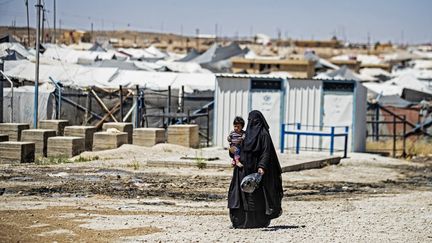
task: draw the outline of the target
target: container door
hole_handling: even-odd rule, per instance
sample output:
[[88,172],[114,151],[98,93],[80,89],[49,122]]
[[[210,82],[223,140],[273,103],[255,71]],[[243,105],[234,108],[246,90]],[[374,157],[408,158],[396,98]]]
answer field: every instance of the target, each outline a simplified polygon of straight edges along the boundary
[[[353,118],[353,93],[354,83],[325,82],[323,86],[323,99],[322,122],[323,126],[349,126],[348,147],[348,151],[350,151],[351,146]],[[344,146],[344,137],[337,137],[334,141],[334,146],[335,150],[343,150]],[[323,138],[322,148],[329,149],[330,141],[328,138]],[[335,132],[343,132],[344,128],[336,128]],[[326,127],[325,131],[330,131],[330,129]]]
[[257,110],[261,111],[270,127],[270,134],[272,138],[274,146],[278,149],[280,142],[280,129],[282,120],[281,111],[281,101],[283,94],[281,90],[282,84],[281,80],[252,80],[251,90],[250,97],[251,101],[250,103],[251,105],[250,110]]

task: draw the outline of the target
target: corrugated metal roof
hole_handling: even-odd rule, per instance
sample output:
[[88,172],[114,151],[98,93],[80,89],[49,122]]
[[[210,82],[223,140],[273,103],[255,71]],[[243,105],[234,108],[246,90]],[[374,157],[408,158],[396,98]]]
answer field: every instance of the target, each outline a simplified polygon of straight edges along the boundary
[[[276,79],[280,79],[285,78],[291,80],[317,80],[315,81],[324,80],[341,80],[343,79],[325,78],[315,78],[317,77],[309,78],[296,78],[280,76],[275,75],[263,74],[245,74],[225,73],[216,73],[215,75],[216,77],[231,78],[259,78]],[[352,80],[348,80],[346,81],[350,81]]]
[[216,77],[231,78],[260,78],[273,79],[277,79],[288,78],[286,77],[274,75],[264,74],[244,74],[226,73],[218,73],[217,72]]

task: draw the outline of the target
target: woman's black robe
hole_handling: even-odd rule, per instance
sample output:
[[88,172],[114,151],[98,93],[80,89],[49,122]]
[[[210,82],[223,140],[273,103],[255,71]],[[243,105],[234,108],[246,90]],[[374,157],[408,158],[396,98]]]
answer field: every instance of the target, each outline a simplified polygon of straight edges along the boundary
[[[265,227],[269,225],[271,219],[279,217],[282,213],[281,204],[283,193],[281,175],[281,168],[268,130],[268,126],[264,118],[260,112],[252,111],[249,117],[249,123],[246,132],[246,138],[241,148],[240,159],[244,166],[243,168],[235,167],[233,173],[228,195],[228,207],[230,210],[230,217],[234,228],[250,228]],[[263,168],[265,172],[261,181],[260,187],[252,193],[246,193],[241,191],[240,184],[243,178],[252,173],[256,173],[259,168]],[[251,118],[261,120],[257,124],[252,121]]]

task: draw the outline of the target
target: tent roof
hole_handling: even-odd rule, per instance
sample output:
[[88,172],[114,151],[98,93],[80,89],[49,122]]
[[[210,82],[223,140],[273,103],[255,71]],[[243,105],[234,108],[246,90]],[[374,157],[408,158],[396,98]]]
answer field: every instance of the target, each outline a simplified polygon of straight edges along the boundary
[[387,81],[383,83],[364,83],[364,86],[368,88],[371,91],[377,94],[381,94],[382,96],[395,95],[401,96],[404,88],[408,88],[414,90],[426,93],[432,94],[432,89],[429,88],[426,83],[419,80],[412,74],[405,74]]
[[360,81],[362,80],[361,77],[350,70],[345,66],[342,66],[342,67],[336,70],[325,73],[324,73],[319,74],[315,77],[319,79],[323,79],[350,80]]
[[400,96],[396,95],[390,95],[388,96],[381,96],[378,101],[379,103],[380,104],[384,106],[390,106],[403,108],[411,106],[413,103],[401,98]]
[[199,56],[200,55],[198,51],[195,49],[193,49],[189,52],[188,52],[186,56],[176,61],[181,62],[186,62],[190,61],[195,58]]
[[[86,87],[91,85],[105,87],[107,83],[117,71],[117,68],[102,68],[90,67],[72,64],[51,65],[41,64],[39,67],[39,79],[41,83],[49,82],[49,76],[56,80],[60,80],[64,85],[74,87]],[[9,70],[5,69],[6,76],[7,75],[14,78],[31,81],[35,82],[35,63],[27,61],[22,61]]]
[[18,43],[18,40],[13,37],[13,36],[9,34],[5,34],[1,36],[0,37],[0,43]]
[[76,50],[68,48],[64,48],[57,46],[49,45],[43,55],[43,57],[50,58],[55,60],[59,60],[63,62],[70,63],[79,63],[79,60],[87,60],[91,62],[100,59],[102,60],[113,59],[115,53],[114,51],[104,52],[94,51],[90,51]]
[[15,51],[16,52],[21,56],[25,58],[29,58],[33,56],[26,48],[19,43],[0,43],[0,57],[5,56],[7,56],[11,54],[11,51]]
[[249,51],[248,49],[244,50],[237,44],[236,43],[232,43],[228,46],[222,47],[215,43],[208,50],[202,54],[193,59],[189,60],[192,62],[198,63],[200,64],[213,63],[229,59],[230,58],[235,56],[244,55]]
[[97,42],[95,42],[92,47],[87,50],[91,51],[102,52],[106,52],[106,51],[102,46],[102,45]]
[[[191,92],[196,89],[199,90],[214,90],[215,86],[215,75],[211,73],[183,73],[161,72],[152,72],[137,70],[119,70],[118,68],[100,67],[91,67],[64,63],[64,64],[40,65],[40,83],[49,82],[49,77],[62,82],[65,86],[76,87],[84,87],[93,86],[109,88],[117,88],[119,84],[128,87],[133,87],[136,85],[153,89],[164,90],[170,85],[174,88],[180,88],[184,84],[186,92]],[[35,64],[28,61],[7,61],[5,64],[5,74],[13,78],[26,80],[34,82]]]

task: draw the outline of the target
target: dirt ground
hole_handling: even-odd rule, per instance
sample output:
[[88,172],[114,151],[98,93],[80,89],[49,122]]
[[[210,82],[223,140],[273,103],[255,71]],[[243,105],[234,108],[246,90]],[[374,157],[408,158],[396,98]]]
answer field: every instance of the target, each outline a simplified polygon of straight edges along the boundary
[[[342,160],[340,164],[320,169],[283,173],[284,198],[283,203],[284,214],[272,222],[269,228],[241,230],[231,229],[226,206],[226,197],[232,171],[228,168],[212,168],[184,167],[168,168],[147,166],[146,162],[159,159],[178,160],[180,156],[195,154],[205,157],[220,157],[226,153],[211,149],[196,151],[180,147],[164,145],[150,149],[136,149],[128,147],[102,152],[86,152],[86,156],[98,159],[94,161],[51,165],[0,165],[0,242],[155,242],[227,242],[290,242],[346,242],[351,241],[432,242],[432,159],[424,159],[417,162],[400,160],[365,154],[351,154],[349,159]],[[281,160],[290,160],[290,155],[280,155]]]

